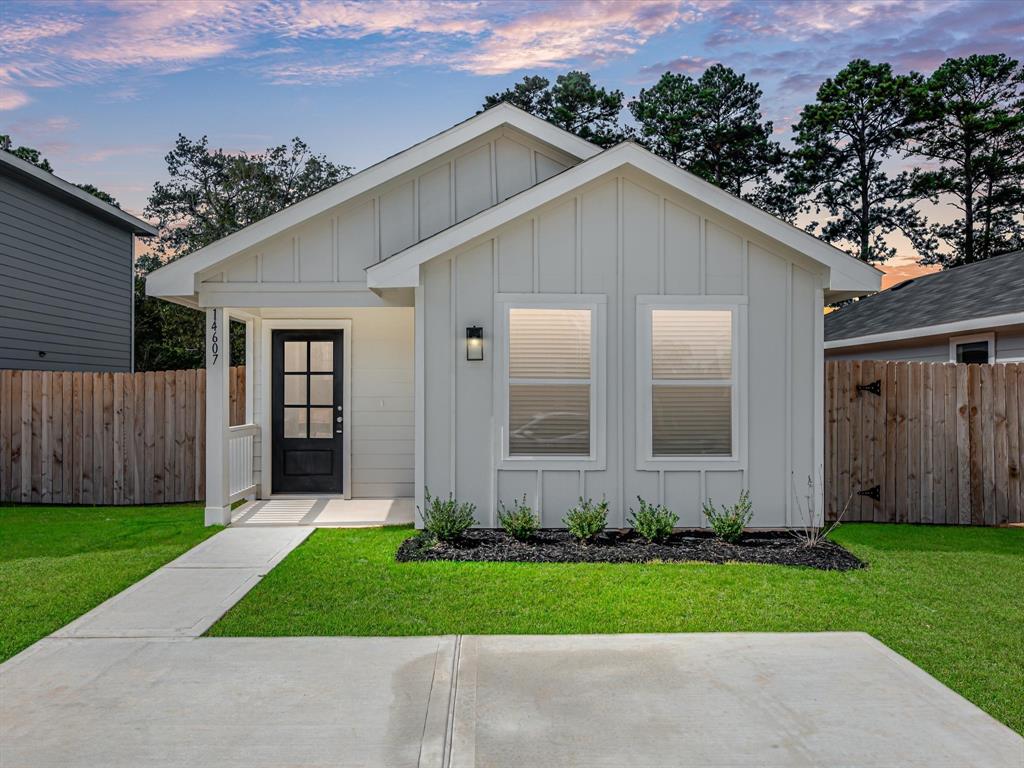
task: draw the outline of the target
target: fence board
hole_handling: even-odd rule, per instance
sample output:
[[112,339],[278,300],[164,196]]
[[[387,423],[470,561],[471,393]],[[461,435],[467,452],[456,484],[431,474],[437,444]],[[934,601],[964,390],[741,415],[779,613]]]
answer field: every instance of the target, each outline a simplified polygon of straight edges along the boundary
[[[83,504],[134,504],[200,500],[205,487],[205,370],[136,373],[44,372],[0,370],[0,501],[22,503]],[[241,424],[245,415],[244,368],[234,368],[229,375],[231,419]]]
[[[828,508],[833,518],[845,502],[844,494],[855,494],[845,519],[919,523],[993,525],[1024,522],[1024,364],[969,365],[868,361],[828,361],[826,370],[825,459]],[[856,493],[879,487],[879,503]],[[879,396],[856,387],[880,381]]]

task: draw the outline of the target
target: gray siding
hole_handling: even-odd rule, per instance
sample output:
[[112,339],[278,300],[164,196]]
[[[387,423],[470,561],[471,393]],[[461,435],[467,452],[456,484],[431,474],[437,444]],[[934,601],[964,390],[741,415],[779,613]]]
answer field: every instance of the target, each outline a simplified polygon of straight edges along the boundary
[[[700,503],[709,496],[719,503],[734,503],[742,488],[751,490],[756,526],[786,526],[802,521],[798,510],[808,477],[821,477],[815,465],[815,433],[816,327],[822,315],[821,269],[768,244],[755,232],[733,224],[698,201],[634,172],[600,180],[512,221],[476,243],[430,261],[421,267],[424,380],[424,484],[433,493],[475,503],[480,524],[495,526],[497,508],[525,495],[546,526],[561,527],[562,516],[580,495],[610,501],[610,525],[623,526],[637,496],[673,507],[684,526],[704,526]],[[605,461],[592,468],[567,468],[562,464],[514,467],[502,462],[500,433],[504,420],[498,405],[499,388],[504,386],[495,331],[501,294],[596,294],[606,298],[606,333],[598,342],[606,364],[595,385],[605,390]],[[637,301],[643,295],[735,297],[747,301],[740,362],[739,460],[724,467],[712,461],[657,469],[640,465],[637,435]],[[485,362],[465,361],[464,327],[484,326]]]
[[[949,335],[941,335],[883,344],[826,350],[826,358],[834,360],[854,360],[858,359],[885,360],[901,362],[950,362]],[[960,336],[981,334],[991,332],[995,333],[996,362],[1024,362],[1024,326],[1014,326],[997,330],[984,328],[953,335]]]
[[51,370],[129,371],[131,364],[131,279],[132,235],[13,177],[0,174],[0,368]]

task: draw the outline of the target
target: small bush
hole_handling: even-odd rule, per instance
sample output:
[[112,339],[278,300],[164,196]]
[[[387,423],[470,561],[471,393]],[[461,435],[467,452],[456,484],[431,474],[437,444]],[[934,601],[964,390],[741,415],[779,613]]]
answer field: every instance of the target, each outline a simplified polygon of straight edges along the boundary
[[640,507],[639,511],[630,510],[631,514],[630,525],[641,537],[652,543],[663,541],[669,537],[680,517],[666,506],[650,504],[638,496],[638,500]]
[[507,509],[502,503],[498,512],[498,519],[501,526],[507,534],[520,541],[526,540],[536,533],[540,526],[540,520],[534,513],[531,507],[526,504],[526,495],[524,494],[522,501],[514,500],[512,510]]
[[464,532],[475,524],[475,505],[468,503],[458,503],[450,494],[447,500],[437,497],[432,497],[427,489],[425,493],[425,509],[420,510],[425,530],[428,535],[440,541],[449,541],[459,538]]
[[748,490],[742,490],[737,504],[730,506],[724,504],[719,512],[709,498],[704,504],[703,512],[715,534],[723,540],[729,543],[735,543],[739,541],[745,528],[750,522],[752,518],[752,506]]
[[577,505],[569,510],[563,520],[571,535],[585,543],[591,540],[602,532],[607,524],[608,503],[605,499],[596,504],[590,499],[584,500],[581,496]]

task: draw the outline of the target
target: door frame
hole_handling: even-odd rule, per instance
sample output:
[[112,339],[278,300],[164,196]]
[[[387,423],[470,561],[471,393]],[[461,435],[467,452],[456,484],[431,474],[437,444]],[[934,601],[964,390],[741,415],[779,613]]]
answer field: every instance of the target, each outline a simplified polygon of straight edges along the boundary
[[[261,477],[260,498],[268,498],[274,494],[272,472],[272,453],[271,443],[273,439],[272,422],[272,330],[342,330],[343,419],[342,460],[342,498],[348,499],[352,498],[351,475],[351,436],[352,414],[351,403],[352,319],[263,319],[261,331],[259,369],[261,389],[260,393]],[[283,494],[321,496],[326,494]]]

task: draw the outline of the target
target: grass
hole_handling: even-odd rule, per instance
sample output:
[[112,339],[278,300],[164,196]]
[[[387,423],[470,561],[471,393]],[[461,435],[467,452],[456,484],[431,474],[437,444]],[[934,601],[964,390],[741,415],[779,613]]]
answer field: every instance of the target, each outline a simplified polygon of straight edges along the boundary
[[46,636],[184,552],[219,529],[203,527],[203,508],[193,505],[133,507],[0,506],[0,661],[6,660],[40,638]]
[[833,538],[870,563],[869,569],[840,573],[762,565],[644,564],[395,563],[393,554],[410,529],[318,530],[275,569],[209,632],[217,636],[371,635],[856,630],[868,632],[1018,732],[1024,729],[1024,530],[848,524],[837,531]]

